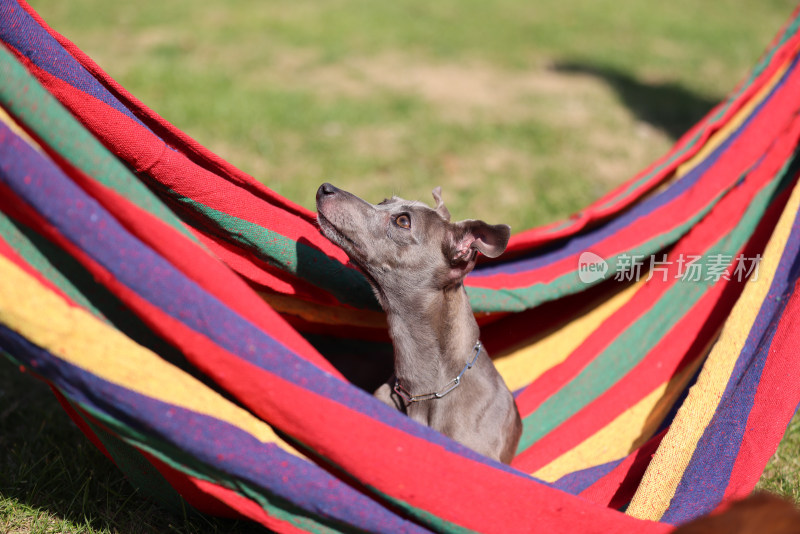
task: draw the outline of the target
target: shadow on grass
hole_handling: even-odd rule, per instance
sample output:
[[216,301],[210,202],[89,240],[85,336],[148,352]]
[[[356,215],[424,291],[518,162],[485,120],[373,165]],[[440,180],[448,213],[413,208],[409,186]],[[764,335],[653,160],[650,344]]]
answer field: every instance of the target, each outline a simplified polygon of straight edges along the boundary
[[116,467],[83,436],[62,409],[46,384],[19,370],[0,353],[0,532],[29,532],[35,523],[37,531],[74,533],[123,532],[127,534],[173,532],[182,533],[265,532],[255,524],[209,518],[194,514],[182,517],[169,513],[134,489]]
[[718,99],[698,94],[674,82],[658,83],[647,83],[639,80],[627,73],[610,67],[584,64],[576,62],[559,62],[552,67],[556,72],[592,76],[603,80],[617,92],[623,104],[627,107],[641,120],[661,130],[673,139],[677,139],[701,119],[718,103]]

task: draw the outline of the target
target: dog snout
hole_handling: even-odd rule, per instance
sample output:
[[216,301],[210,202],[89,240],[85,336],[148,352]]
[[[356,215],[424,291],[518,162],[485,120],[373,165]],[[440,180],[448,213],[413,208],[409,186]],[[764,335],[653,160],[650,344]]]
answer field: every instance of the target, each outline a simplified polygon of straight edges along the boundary
[[340,190],[331,184],[326,182],[321,185],[318,189],[316,194],[316,198],[317,202],[324,198],[330,197],[337,194]]

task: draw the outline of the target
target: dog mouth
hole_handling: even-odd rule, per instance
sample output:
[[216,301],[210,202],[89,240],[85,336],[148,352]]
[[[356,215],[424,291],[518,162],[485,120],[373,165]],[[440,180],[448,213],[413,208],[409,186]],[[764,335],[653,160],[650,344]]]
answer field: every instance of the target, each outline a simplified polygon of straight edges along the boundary
[[366,256],[361,246],[351,238],[344,233],[328,218],[323,214],[321,210],[318,210],[318,215],[317,219],[320,227],[327,238],[342,248],[356,265],[360,267],[363,265]]

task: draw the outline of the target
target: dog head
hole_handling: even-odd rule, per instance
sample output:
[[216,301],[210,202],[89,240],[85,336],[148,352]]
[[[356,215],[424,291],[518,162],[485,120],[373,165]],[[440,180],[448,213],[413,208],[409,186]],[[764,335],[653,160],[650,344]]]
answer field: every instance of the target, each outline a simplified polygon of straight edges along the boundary
[[494,258],[503,253],[510,237],[510,227],[504,224],[491,225],[479,220],[450,221],[450,213],[442,201],[440,188],[434,189],[433,196],[437,206],[433,208],[423,204],[394,197],[373,205],[352,194],[325,183],[318,189],[316,197],[319,224],[324,234],[346,252],[354,264],[362,270],[379,293],[391,287],[395,291],[412,290],[416,288],[441,289],[460,284],[475,265],[479,253]]

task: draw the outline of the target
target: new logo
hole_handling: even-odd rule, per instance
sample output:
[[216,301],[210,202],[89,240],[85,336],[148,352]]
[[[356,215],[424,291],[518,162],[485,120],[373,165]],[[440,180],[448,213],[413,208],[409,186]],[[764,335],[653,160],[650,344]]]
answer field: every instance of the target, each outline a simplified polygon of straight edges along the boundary
[[578,272],[579,280],[585,284],[591,284],[604,278],[609,268],[608,263],[600,256],[591,252],[586,251],[581,254],[579,258]]

